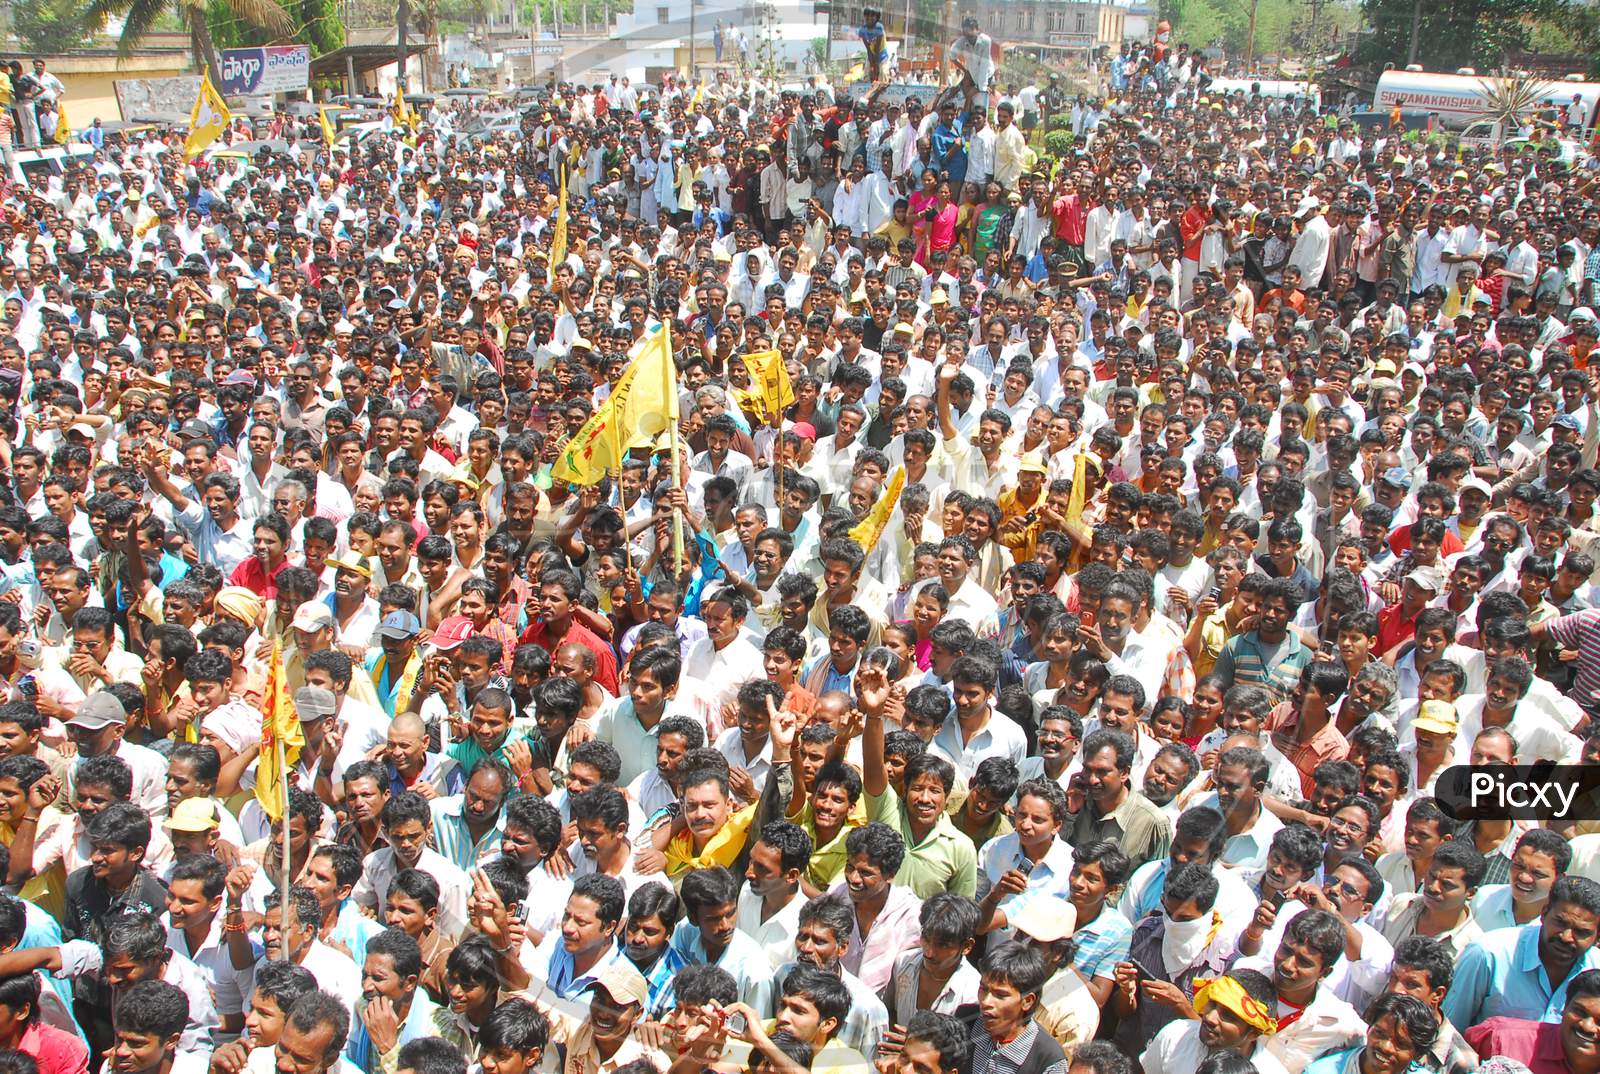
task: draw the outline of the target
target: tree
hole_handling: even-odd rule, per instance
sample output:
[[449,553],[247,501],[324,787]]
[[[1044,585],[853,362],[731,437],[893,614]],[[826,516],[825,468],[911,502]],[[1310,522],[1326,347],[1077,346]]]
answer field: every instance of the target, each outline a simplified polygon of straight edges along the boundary
[[[341,47],[345,41],[345,28],[339,8],[339,0],[283,0],[286,13],[296,26],[292,39],[295,43],[310,44],[313,55],[321,55]],[[235,16],[227,0],[207,0],[206,18],[216,46],[220,49],[285,43],[281,35],[241,21]]]
[[35,0],[34,3],[12,5],[12,27],[29,52],[51,54],[81,45],[89,34],[85,8],[82,0]]
[[1412,55],[1413,36],[1416,42],[1415,61],[1430,70],[1453,70],[1461,66],[1490,67],[1498,66],[1506,50],[1526,48],[1534,17],[1547,5],[1538,0],[1362,0],[1361,9],[1372,32],[1361,45],[1357,59],[1377,66]]
[[[196,66],[204,69],[214,85],[220,87],[221,81],[217,49],[210,25],[206,0],[91,0],[89,15],[94,25],[100,25],[107,16],[123,16],[124,27],[119,43],[119,53],[126,55],[135,49],[169,7],[188,32]],[[242,22],[268,31],[281,38],[293,34],[297,28],[287,11],[273,0],[220,0],[230,22]]]

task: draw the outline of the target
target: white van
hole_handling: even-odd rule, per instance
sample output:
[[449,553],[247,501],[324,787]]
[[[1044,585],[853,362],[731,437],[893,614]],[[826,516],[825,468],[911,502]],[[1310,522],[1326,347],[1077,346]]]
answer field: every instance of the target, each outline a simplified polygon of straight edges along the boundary
[[1309,101],[1314,110],[1320,112],[1322,104],[1320,89],[1315,83],[1303,81],[1236,78],[1216,78],[1207,87],[1207,96],[1230,96],[1240,92],[1247,98],[1257,92],[1261,97],[1282,100]]

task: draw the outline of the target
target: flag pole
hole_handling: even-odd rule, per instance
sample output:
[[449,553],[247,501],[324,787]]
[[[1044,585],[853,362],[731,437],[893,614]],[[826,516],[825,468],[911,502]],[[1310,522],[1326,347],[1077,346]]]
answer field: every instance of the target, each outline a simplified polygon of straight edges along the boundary
[[[674,509],[672,577],[676,580],[683,568],[684,547],[685,539],[684,534],[683,513],[682,509]],[[670,421],[671,475],[673,489],[681,491],[683,487],[680,469],[682,450],[679,422]],[[666,389],[675,394],[677,390],[675,361],[669,319],[664,319],[662,324],[667,350],[670,381]]]
[[[286,748],[281,734],[274,734],[274,743],[280,783],[282,787],[281,820],[283,835],[282,839],[281,876],[279,884],[279,897],[280,915],[286,930],[291,906],[289,890],[292,885],[290,876],[291,862],[291,820],[289,806],[289,778]],[[290,958],[289,944],[283,941],[280,945],[280,955],[285,961]]]
[[626,519],[626,505],[620,482],[620,478],[625,459],[621,444],[619,423],[613,418],[610,423],[617,474],[616,488],[619,514],[623,523],[622,532],[627,570],[631,573],[635,570],[632,553],[631,542]]
[[771,418],[775,434],[774,441],[774,464],[776,468],[777,511],[780,525],[785,507],[784,494],[784,465],[782,454],[783,435],[781,410],[774,408]]

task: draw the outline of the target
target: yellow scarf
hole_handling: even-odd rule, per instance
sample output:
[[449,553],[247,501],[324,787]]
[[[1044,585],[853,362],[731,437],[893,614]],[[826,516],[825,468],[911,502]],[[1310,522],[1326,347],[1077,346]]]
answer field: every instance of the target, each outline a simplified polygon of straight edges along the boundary
[[675,877],[692,869],[700,869],[715,866],[731,867],[744,848],[749,830],[756,814],[757,806],[751,805],[733,814],[725,825],[712,836],[701,853],[695,855],[692,834],[687,830],[674,837],[665,850],[666,872],[669,877]]
[[[419,653],[414,649],[412,656],[403,670],[393,695],[394,702],[393,713],[401,713],[409,711],[411,696],[423,664]],[[379,656],[371,672],[371,679],[375,692],[387,668],[387,652]]]

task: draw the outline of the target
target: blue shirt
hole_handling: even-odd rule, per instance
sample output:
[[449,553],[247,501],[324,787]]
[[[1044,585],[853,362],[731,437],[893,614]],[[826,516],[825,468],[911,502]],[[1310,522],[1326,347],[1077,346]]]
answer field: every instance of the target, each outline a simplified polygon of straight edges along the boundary
[[[56,947],[62,944],[63,938],[59,923],[37,904],[23,899],[25,911],[25,929],[18,948]],[[73,1005],[72,982],[45,971],[38,971],[46,982],[62,1001],[67,1016],[80,1037],[84,1034],[77,1022]]]
[[349,952],[357,967],[364,967],[367,945],[371,938],[386,930],[383,925],[362,913],[354,900],[346,898],[342,903],[329,939],[344,946]]
[[675,1008],[675,979],[679,972],[688,965],[687,960],[669,944],[646,976],[649,998],[644,1017],[657,1020]]
[[951,184],[963,182],[967,169],[968,155],[962,120],[958,117],[953,126],[947,126],[941,122],[935,125],[930,135],[931,153],[929,164],[935,171],[948,171]]
[[[714,964],[728,972],[738,984],[740,1000],[746,1003],[763,1018],[771,1018],[774,1012],[775,983],[772,967],[764,949],[748,934],[736,930],[729,943]],[[671,945],[689,964],[702,964],[710,962],[698,928],[687,921],[680,921],[675,928]]]
[[1545,1022],[1560,1022],[1565,1004],[1567,986],[1575,975],[1585,970],[1600,968],[1600,954],[1592,946],[1573,966],[1562,981],[1552,984],[1538,954],[1541,923],[1536,921],[1516,928],[1496,930],[1469,944],[1459,957],[1453,982],[1441,1008],[1444,1014],[1456,1027],[1472,1027],[1491,1017],[1499,1016]]
[[480,840],[474,840],[467,826],[464,794],[455,794],[442,798],[437,798],[429,803],[433,821],[435,848],[464,871],[472,871],[483,861],[499,852],[505,823],[504,808],[498,810],[492,825]]
[[[1012,921],[1030,904],[1043,899],[1046,906],[1067,902],[1070,897],[1069,883],[1074,861],[1072,849],[1065,841],[1058,839],[1053,841],[1043,859],[1031,868],[1024,891],[1006,896],[997,906]],[[1007,872],[1019,868],[1023,858],[1019,836],[1013,832],[987,842],[980,853],[980,866],[993,885]]]
[[1129,956],[1133,927],[1115,907],[1106,903],[1094,921],[1078,927],[1073,937],[1077,945],[1073,964],[1087,981],[1096,976],[1112,980],[1114,966],[1119,962],[1128,960]]
[[[824,694],[835,691],[854,695],[853,679],[859,665],[859,661],[847,672],[841,674],[832,663],[831,654],[823,654],[818,663],[827,667],[827,673],[820,689],[815,692],[819,698]],[[816,671],[817,664],[805,670],[801,681],[808,681]]]
[[603,955],[587,973],[577,974],[572,954],[566,950],[561,932],[557,929],[549,932],[536,950],[531,969],[534,976],[542,976],[551,991],[563,999],[577,999],[591,986],[616,962],[624,957],[620,948],[614,945]]
[[[396,1045],[397,1049],[414,1040],[437,1035],[433,1014],[436,1006],[419,987],[413,994],[407,1017],[399,1028]],[[345,1058],[367,1074],[375,1074],[380,1068],[380,1057],[374,1050],[361,1013],[365,1005],[364,1001],[358,1004],[356,1016],[351,1019],[350,1035],[345,1050]]]

